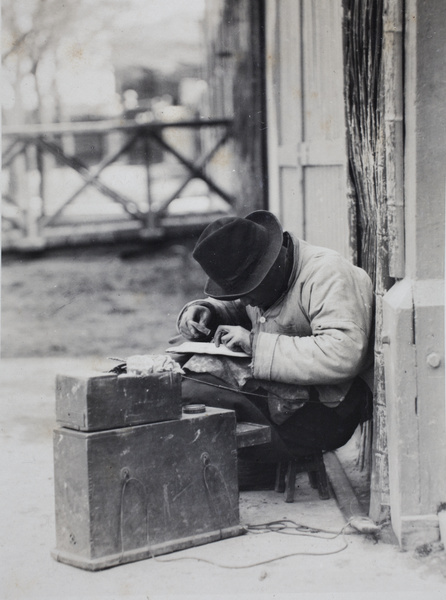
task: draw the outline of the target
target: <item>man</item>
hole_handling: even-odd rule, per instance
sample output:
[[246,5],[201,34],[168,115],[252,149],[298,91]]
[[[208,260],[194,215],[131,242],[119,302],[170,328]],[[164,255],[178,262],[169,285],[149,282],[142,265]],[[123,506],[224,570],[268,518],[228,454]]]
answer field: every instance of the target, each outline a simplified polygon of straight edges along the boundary
[[371,417],[371,393],[362,379],[372,366],[373,342],[373,286],[367,274],[334,251],[314,246],[284,231],[274,215],[267,211],[256,211],[244,218],[226,217],[217,220],[204,229],[192,254],[208,276],[205,291],[208,298],[191,302],[184,307],[178,318],[178,329],[186,339],[200,341],[211,340],[230,349],[245,352],[248,358],[206,357],[195,355],[185,363],[186,376],[182,390],[184,402],[196,402],[235,410],[238,420],[270,424],[272,434],[271,443],[243,450],[239,455],[262,463],[273,462],[292,456],[305,456],[317,450],[332,450],[346,444],[359,424]]

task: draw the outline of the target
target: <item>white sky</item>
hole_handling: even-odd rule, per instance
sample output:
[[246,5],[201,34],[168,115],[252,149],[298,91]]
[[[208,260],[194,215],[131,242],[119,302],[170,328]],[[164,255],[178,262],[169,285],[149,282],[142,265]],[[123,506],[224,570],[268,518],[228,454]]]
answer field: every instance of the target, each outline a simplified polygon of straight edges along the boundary
[[[126,3],[111,28],[102,30],[104,35],[88,37],[88,32],[84,31],[84,35],[69,36],[61,40],[57,53],[57,64],[54,59],[42,61],[39,73],[40,81],[49,81],[48,86],[53,85],[51,78],[57,65],[56,84],[64,105],[107,105],[111,111],[116,102],[113,67],[124,68],[131,66],[139,66],[167,73],[172,71],[183,62],[201,61],[200,43],[201,35],[200,23],[204,15],[205,0],[131,0],[131,9]],[[23,103],[26,109],[31,110],[36,106],[37,98],[33,77],[25,75],[21,84]],[[15,91],[12,84],[15,76],[13,70],[8,73],[8,63],[5,67],[7,75],[3,85],[2,105],[9,110],[15,103]],[[91,26],[95,29],[94,23],[90,20]]]
[[[142,23],[148,23],[153,24],[159,22],[183,12],[186,12],[192,16],[199,18],[203,15],[205,0],[133,0],[133,3],[138,11]],[[126,24],[134,22],[134,16],[127,12],[127,15],[123,15],[122,22]],[[138,9],[138,4],[141,7]]]

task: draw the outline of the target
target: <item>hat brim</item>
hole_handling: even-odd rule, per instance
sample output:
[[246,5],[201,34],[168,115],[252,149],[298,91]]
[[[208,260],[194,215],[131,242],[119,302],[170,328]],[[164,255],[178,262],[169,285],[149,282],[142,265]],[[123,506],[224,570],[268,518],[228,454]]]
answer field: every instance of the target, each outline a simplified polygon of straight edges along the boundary
[[204,290],[207,295],[213,298],[223,300],[234,300],[248,294],[260,285],[276,261],[281,249],[283,242],[283,230],[281,225],[277,218],[271,213],[267,211],[258,210],[246,216],[245,219],[249,220],[265,228],[268,238],[268,242],[265,251],[262,256],[262,260],[258,262],[252,270],[250,274],[237,290],[233,290],[229,293],[209,277],[207,281]]

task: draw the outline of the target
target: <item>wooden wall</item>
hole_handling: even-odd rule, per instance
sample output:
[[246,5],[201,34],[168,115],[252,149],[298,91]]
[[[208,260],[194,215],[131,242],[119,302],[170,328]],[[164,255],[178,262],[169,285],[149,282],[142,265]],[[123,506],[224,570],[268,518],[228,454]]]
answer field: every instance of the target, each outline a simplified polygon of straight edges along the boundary
[[[394,227],[390,234],[391,251],[399,250],[391,264],[391,273],[399,279],[384,298],[385,361],[389,471],[392,526],[403,548],[409,549],[439,540],[438,505],[446,499],[446,434],[444,310],[445,285],[444,278],[445,256],[445,177],[446,151],[445,140],[446,106],[444,100],[446,93],[446,5],[444,0],[385,0],[384,36],[390,38],[385,46],[385,54],[395,48],[400,37],[404,60],[389,60],[389,66],[401,64],[399,79],[395,70],[389,70],[385,90],[386,106],[392,89],[398,93],[398,79],[403,82],[404,102],[395,102],[395,110],[386,108],[386,122],[392,117],[393,124],[386,133],[386,149],[403,137],[404,153],[397,152],[395,156],[403,161],[403,177],[393,181],[386,161],[387,189]],[[403,123],[398,128],[398,116],[403,112]]]

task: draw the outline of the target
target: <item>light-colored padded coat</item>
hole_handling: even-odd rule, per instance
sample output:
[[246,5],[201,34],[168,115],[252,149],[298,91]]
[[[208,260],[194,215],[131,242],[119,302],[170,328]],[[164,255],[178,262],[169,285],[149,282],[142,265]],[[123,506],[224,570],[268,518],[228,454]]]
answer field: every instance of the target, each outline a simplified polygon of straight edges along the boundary
[[253,342],[252,375],[256,379],[303,385],[315,385],[318,391],[321,401],[328,406],[337,406],[344,398],[354,378],[370,369],[373,359],[373,342],[372,338],[374,293],[371,280],[365,271],[353,265],[334,250],[311,245],[288,234],[294,246],[294,264],[286,293],[264,312],[256,307],[243,307],[238,300],[229,302],[212,299],[200,300],[187,304],[201,304],[213,306],[217,316],[217,323],[247,326],[247,315],[251,323]]

